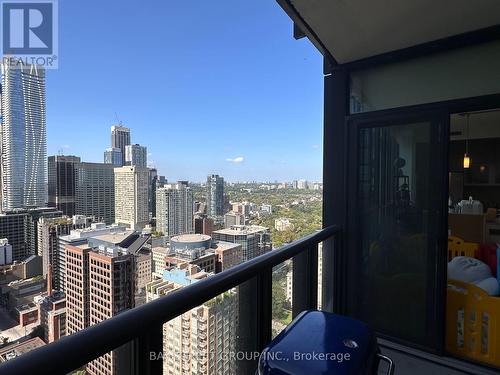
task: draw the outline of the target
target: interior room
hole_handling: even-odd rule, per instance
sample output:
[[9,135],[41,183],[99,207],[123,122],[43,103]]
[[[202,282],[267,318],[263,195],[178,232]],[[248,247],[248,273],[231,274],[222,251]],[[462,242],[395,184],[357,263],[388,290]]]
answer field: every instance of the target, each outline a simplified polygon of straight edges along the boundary
[[495,329],[500,320],[499,256],[500,226],[500,109],[451,114],[450,122],[449,167],[448,260],[447,321],[446,348],[450,353],[492,365],[500,365],[493,355],[498,349],[498,339]]

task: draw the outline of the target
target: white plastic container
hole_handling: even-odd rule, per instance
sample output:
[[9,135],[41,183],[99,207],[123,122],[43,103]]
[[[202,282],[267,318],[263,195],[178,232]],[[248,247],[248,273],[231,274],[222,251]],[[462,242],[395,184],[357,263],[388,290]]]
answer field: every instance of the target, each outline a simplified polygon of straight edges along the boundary
[[457,208],[458,208],[458,212],[462,214],[476,214],[478,215],[483,214],[483,206],[481,202],[477,200],[473,200],[472,195],[471,197],[470,195],[469,200],[462,200],[462,201],[458,203]]

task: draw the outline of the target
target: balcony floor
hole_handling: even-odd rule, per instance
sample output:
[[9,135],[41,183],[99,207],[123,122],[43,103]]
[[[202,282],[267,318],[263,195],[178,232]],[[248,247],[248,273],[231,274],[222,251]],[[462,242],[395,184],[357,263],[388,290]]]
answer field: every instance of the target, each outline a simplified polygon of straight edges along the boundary
[[[436,355],[423,352],[412,348],[408,348],[385,340],[380,339],[379,342],[383,353],[392,359],[395,363],[395,375],[444,375],[442,374],[451,375],[476,374],[481,375],[492,375],[497,374],[500,372],[471,363],[462,361],[449,357],[441,357]],[[385,375],[383,364],[379,368],[379,375]]]

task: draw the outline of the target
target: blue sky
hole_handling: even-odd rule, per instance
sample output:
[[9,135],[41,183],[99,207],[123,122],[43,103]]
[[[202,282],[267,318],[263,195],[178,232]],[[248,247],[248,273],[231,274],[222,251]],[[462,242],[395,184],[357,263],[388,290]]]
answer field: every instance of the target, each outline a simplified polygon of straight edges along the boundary
[[230,181],[266,181],[299,179],[320,180],[322,173],[322,144],[323,90],[322,57],[306,39],[297,41],[292,38],[292,22],[274,0],[151,0],[131,1],[127,0],[85,1],[59,0],[59,69],[47,72],[47,126],[49,155],[59,153],[78,155],[84,160],[102,162],[103,152],[110,142],[110,126],[115,123],[115,112],[124,125],[131,128],[133,142],[148,146],[149,161],[170,180],[184,179],[202,181],[208,173],[218,173]]

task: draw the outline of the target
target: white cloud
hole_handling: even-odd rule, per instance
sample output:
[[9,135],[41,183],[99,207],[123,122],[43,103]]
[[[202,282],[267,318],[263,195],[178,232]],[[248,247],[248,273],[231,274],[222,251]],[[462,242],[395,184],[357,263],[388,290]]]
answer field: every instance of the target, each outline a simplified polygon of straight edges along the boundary
[[312,147],[314,149],[318,149],[320,146],[317,144],[313,144]]
[[242,163],[244,161],[244,157],[240,156],[233,158],[226,158],[225,160],[229,162],[236,163]]

